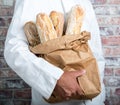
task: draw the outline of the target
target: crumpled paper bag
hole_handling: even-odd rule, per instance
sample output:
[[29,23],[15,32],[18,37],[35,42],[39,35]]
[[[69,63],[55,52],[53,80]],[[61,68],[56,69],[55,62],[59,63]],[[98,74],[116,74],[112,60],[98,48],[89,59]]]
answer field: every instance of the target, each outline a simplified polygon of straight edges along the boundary
[[[77,80],[84,93],[84,95],[80,95],[72,97],[72,99],[76,99],[83,100],[90,99],[90,100],[95,97],[101,92],[101,88],[100,81],[99,72],[96,60],[92,53],[92,52],[88,44],[88,40],[90,39],[90,33],[85,31],[84,30],[81,34],[75,35],[65,35],[59,38],[53,39],[41,44],[39,44],[33,47],[30,47],[30,49],[34,54],[38,55],[42,55],[42,57],[52,64],[59,67],[63,70],[68,70],[66,71],[73,70],[82,70],[82,69],[86,70],[86,74],[77,78]],[[55,92],[53,90],[53,93],[49,99],[47,101],[51,103],[61,102],[62,101],[66,101],[60,98],[61,97],[56,96]]]

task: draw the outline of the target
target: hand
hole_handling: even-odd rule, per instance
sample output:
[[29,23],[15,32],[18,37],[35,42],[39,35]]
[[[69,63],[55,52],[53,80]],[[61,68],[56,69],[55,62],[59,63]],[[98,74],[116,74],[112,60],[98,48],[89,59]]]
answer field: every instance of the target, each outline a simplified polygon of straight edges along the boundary
[[80,76],[84,75],[85,74],[85,70],[78,70],[76,71],[65,71],[59,80],[58,79],[54,92],[55,90],[55,93],[63,99],[64,99],[68,100],[70,97],[78,94],[79,95],[83,94],[82,88],[81,90],[80,87],[77,81],[77,77]]

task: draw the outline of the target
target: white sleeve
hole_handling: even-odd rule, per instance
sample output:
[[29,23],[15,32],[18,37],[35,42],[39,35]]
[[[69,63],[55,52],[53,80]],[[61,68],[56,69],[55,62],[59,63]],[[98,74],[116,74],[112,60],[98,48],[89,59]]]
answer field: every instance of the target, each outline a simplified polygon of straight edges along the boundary
[[[23,80],[33,88],[38,91],[41,95],[47,99],[49,98],[55,86],[57,81],[63,73],[63,71],[59,68],[54,66],[43,59],[37,57],[29,51],[28,44],[22,28],[21,21],[20,17],[22,12],[22,5],[24,0],[18,0],[17,1],[15,9],[15,12],[10,26],[8,31],[6,40],[5,45],[4,56],[8,64]],[[20,3],[18,2],[20,1]]]

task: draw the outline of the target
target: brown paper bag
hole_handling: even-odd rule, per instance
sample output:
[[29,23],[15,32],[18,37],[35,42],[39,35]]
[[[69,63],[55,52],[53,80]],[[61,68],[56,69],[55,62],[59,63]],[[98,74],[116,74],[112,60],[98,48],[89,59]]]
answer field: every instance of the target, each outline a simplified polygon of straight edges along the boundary
[[[98,95],[101,91],[100,81],[98,68],[96,60],[93,55],[88,44],[88,40],[90,39],[90,33],[85,31],[78,35],[67,35],[60,37],[62,38],[57,38],[38,45],[34,47],[30,47],[30,50],[35,54],[39,54],[44,55],[44,59],[56,66],[60,67],[63,70],[68,70],[68,71],[72,69],[75,70],[85,69],[86,70],[86,74],[82,76],[77,78],[79,80],[77,80],[84,93],[84,95],[82,95],[76,96],[71,98],[73,99],[77,99],[82,100],[91,99]],[[46,100],[51,103],[65,101],[56,95],[54,91],[53,93],[49,100]]]

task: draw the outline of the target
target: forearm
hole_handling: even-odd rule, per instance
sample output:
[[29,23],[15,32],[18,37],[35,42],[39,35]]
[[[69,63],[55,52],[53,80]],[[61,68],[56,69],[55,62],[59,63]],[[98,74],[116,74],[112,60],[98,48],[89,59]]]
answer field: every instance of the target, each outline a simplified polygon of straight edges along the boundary
[[48,98],[51,94],[55,86],[58,79],[59,79],[63,72],[62,70],[52,65],[43,59],[41,58],[36,57],[35,55],[30,52],[28,47],[27,42],[20,37],[16,37],[20,35],[21,34],[15,36],[11,34],[11,33],[9,30],[5,46],[4,55],[6,60],[8,64],[21,78],[33,88],[37,90],[39,92],[46,98]]

